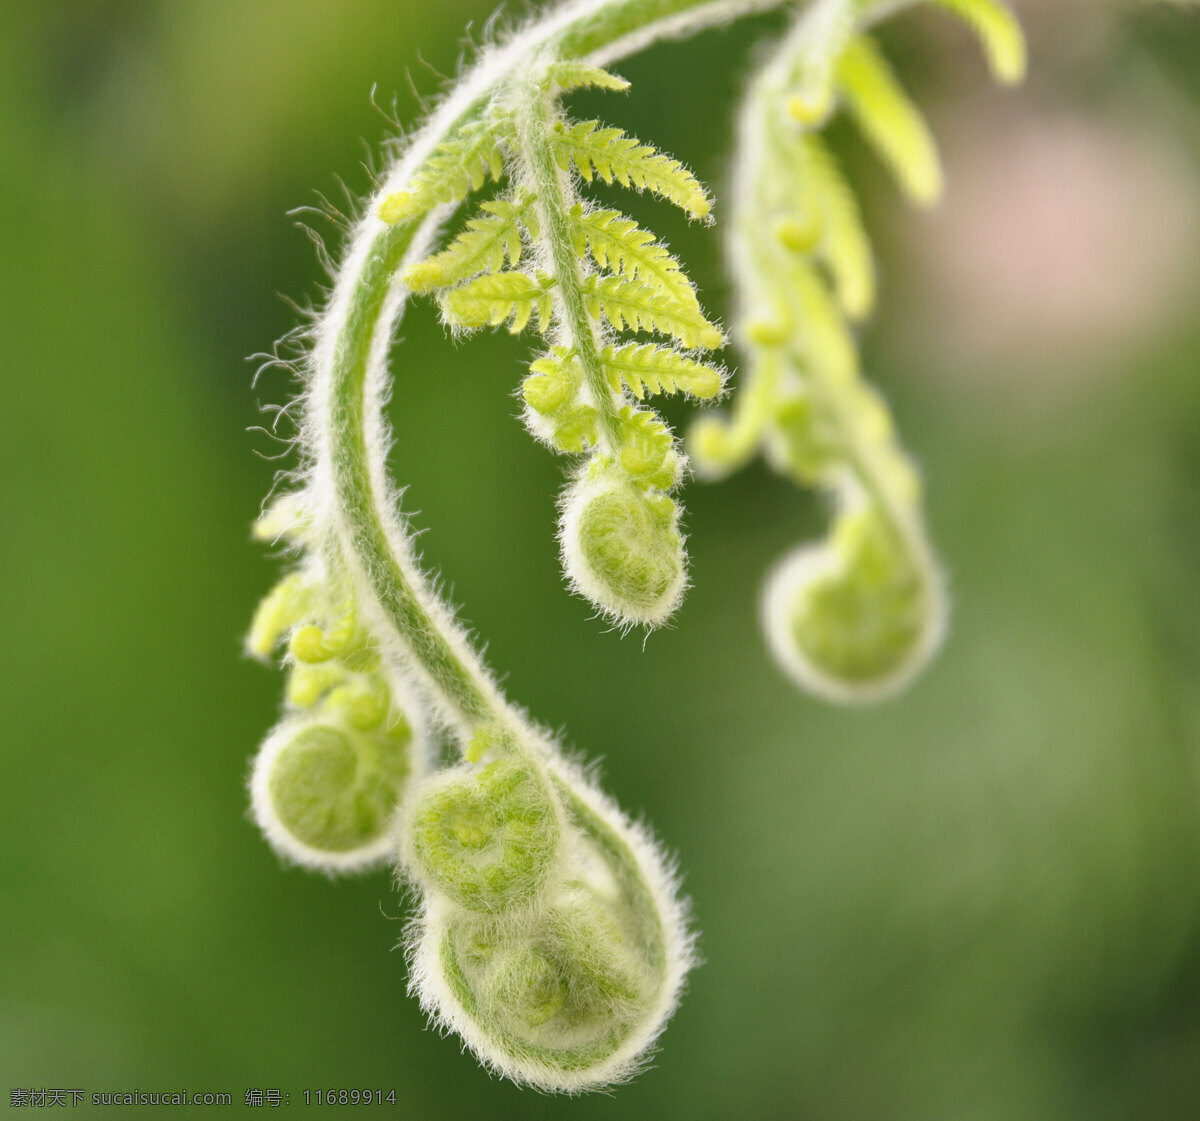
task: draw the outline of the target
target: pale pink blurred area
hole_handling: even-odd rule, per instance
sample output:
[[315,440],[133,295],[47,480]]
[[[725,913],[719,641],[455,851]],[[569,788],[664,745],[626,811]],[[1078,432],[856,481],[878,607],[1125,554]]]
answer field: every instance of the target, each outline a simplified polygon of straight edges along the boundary
[[[905,292],[885,279],[884,302],[896,300],[890,319],[921,373],[976,388],[983,378],[998,391],[1038,402],[1072,397],[1102,379],[1136,375],[1136,357],[1158,333],[1174,331],[1200,311],[1200,182],[1194,164],[1198,132],[1138,111],[1139,98],[1122,97],[1119,111],[1077,111],[1057,95],[1056,72],[1088,70],[1090,58],[1111,58],[1112,41],[1122,33],[1109,5],[1067,0],[1040,0],[1020,5],[1028,26],[1036,75],[1028,87],[1006,92],[979,86],[968,98],[931,107],[946,166],[947,197],[930,215],[894,211],[898,243],[903,247]],[[1093,9],[1087,36],[1069,34],[1084,7]],[[1129,86],[1155,81],[1152,68],[1128,75]],[[977,61],[955,51],[953,68]]]

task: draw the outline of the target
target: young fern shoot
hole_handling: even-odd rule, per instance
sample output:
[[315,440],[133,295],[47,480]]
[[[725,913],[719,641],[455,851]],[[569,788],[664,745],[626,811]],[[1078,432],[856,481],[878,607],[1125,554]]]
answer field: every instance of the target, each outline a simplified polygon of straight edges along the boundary
[[[553,59],[531,67],[531,77],[510,89],[490,110],[495,136],[494,159],[508,169],[509,187],[501,197],[485,202],[448,249],[408,268],[404,278],[415,292],[436,292],[445,321],[458,330],[505,324],[515,334],[533,324],[547,346],[534,360],[522,387],[527,427],[540,441],[581,459],[561,502],[560,539],[565,573],[572,588],[620,626],[663,624],[678,606],[686,581],[686,563],[677,504],[672,495],[685,467],[672,430],[644,402],[647,395],[679,392],[710,400],[722,391],[723,372],[700,359],[699,351],[724,345],[723,333],[706,317],[680,264],[656,237],[616,210],[593,207],[580,197],[578,183],[596,178],[651,192],[676,204],[692,218],[707,219],[711,205],[706,191],[680,163],[614,128],[567,120],[558,101],[562,93],[585,85],[623,91],[629,84],[607,71],[569,60]],[[621,340],[624,330],[659,334],[668,345]]]
[[[658,238],[618,211],[589,203],[582,189],[595,178],[653,193],[707,222],[712,200],[684,165],[616,129],[567,117],[561,95],[577,87],[627,88],[608,66],[643,46],[777,6],[780,0],[576,0],[551,9],[482,53],[400,154],[354,229],[303,365],[299,465],[255,528],[258,538],[288,546],[294,564],[258,609],[246,645],[255,657],[281,656],[289,675],[283,717],[262,746],[249,779],[254,817],[282,857],[332,875],[392,862],[420,900],[407,940],[412,988],[436,1022],[456,1032],[491,1071],[548,1091],[574,1092],[608,1086],[637,1072],[670,1017],[694,960],[694,939],[673,866],[645,828],[635,825],[525,712],[506,698],[423,571],[386,470],[389,346],[410,294],[432,294],[452,329],[533,328],[542,340],[521,387],[528,429],[557,452],[576,457],[561,504],[561,552],[569,584],[619,626],[663,624],[677,607],[688,576],[676,494],[686,461],[674,435],[646,399],[667,392],[710,401],[722,394],[725,373],[705,355],[725,342],[682,267]],[[905,0],[818,0],[752,88],[744,114],[732,243],[751,370],[730,421],[695,431],[696,458],[712,474],[732,470],[763,446],[784,471],[836,493],[841,507],[832,542],[787,564],[771,586],[786,633],[780,652],[829,695],[858,696],[895,687],[935,646],[941,615],[941,583],[921,526],[917,475],[894,440],[885,406],[860,380],[849,321],[867,314],[873,295],[871,256],[853,195],[812,128],[845,103],[919,199],[936,193],[931,148],[862,27]],[[984,32],[997,70],[1015,76],[1019,39],[995,0],[942,0]],[[498,186],[446,245],[440,233],[460,205],[490,183]],[[443,764],[432,744],[446,739],[453,759]]]
[[[763,592],[762,618],[771,649],[782,668],[800,685],[831,701],[866,703],[901,691],[929,661],[943,638],[946,613],[944,583],[923,522],[919,473],[896,439],[893,420],[881,396],[862,380],[852,325],[869,315],[876,295],[871,246],[855,196],[818,130],[843,107],[913,202],[926,207],[940,199],[943,183],[940,162],[930,129],[863,28],[867,12],[853,0],[818,0],[803,13],[772,59],[753,79],[740,116],[728,251],[742,312],[735,335],[749,362],[729,419],[704,418],[692,430],[692,455],[701,474],[718,478],[742,466],[761,448],[775,468],[804,486],[816,486],[833,495],[837,512],[827,541],[799,547],[776,565]],[[934,0],[980,32],[996,78],[1015,83],[1024,73],[1024,52],[1020,29],[1009,10],[995,0]]]

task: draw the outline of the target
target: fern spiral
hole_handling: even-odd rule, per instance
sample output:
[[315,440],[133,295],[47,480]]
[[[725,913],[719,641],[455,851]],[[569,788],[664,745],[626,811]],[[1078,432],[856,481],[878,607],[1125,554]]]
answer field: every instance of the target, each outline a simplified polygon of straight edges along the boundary
[[[610,64],[650,43],[779,6],[779,0],[574,0],[544,14],[483,53],[400,154],[354,229],[304,362],[299,465],[258,523],[257,536],[288,547],[293,565],[257,611],[246,646],[256,658],[278,657],[289,669],[283,716],[260,750],[249,781],[256,820],[283,857],[335,874],[392,860],[419,900],[408,943],[412,988],[437,1022],[456,1031],[490,1070],[545,1090],[575,1092],[616,1083],[638,1071],[675,1008],[696,952],[673,863],[498,685],[424,572],[386,469],[389,346],[410,294],[431,294],[454,331],[503,326],[541,338],[521,387],[525,423],[535,437],[572,460],[558,528],[569,584],[619,626],[663,624],[677,608],[688,576],[677,494],[688,461],[675,435],[647,399],[678,393],[709,403],[724,393],[726,374],[707,354],[726,342],[682,266],[660,239],[617,210],[590,202],[585,187],[596,179],[653,194],[708,222],[713,200],[683,164],[617,129],[567,115],[561,97],[575,88],[626,89]],[[831,541],[786,563],[770,587],[771,617],[782,619],[781,661],[831,696],[877,695],[911,674],[936,643],[942,590],[920,517],[918,476],[896,441],[885,405],[860,378],[851,322],[868,313],[874,292],[871,252],[852,191],[814,129],[845,104],[915,198],[929,200],[940,183],[927,134],[862,28],[915,0],[816,0],[751,88],[744,117],[732,241],[743,312],[736,335],[752,362],[727,420],[697,426],[691,443],[698,468],[713,475],[734,470],[763,448],[782,471],[834,493],[840,505]],[[980,30],[1001,77],[1019,71],[1019,33],[996,0],[938,0]],[[447,241],[441,234],[458,209],[483,190],[491,191]]]
[[[853,190],[819,131],[839,109],[848,113],[912,203],[932,206],[943,192],[941,165],[931,131],[874,42],[864,31],[863,6],[852,0],[818,0],[802,13],[787,38],[751,83],[741,114],[729,256],[743,309],[736,335],[749,363],[729,418],[706,417],[693,429],[691,447],[700,473],[716,478],[740,467],[761,449],[775,468],[803,486],[817,486],[835,498],[834,524],[825,543],[803,545],[776,564],[763,593],[762,618],[770,647],[782,668],[802,686],[830,700],[861,703],[892,695],[906,686],[932,657],[944,636],[946,612],[944,582],[924,525],[919,473],[897,440],[894,423],[882,396],[862,379],[853,327],[872,311],[876,286],[870,241]],[[1011,12],[996,0],[934,0],[980,33],[997,79],[1019,81],[1024,69],[1023,39]]]

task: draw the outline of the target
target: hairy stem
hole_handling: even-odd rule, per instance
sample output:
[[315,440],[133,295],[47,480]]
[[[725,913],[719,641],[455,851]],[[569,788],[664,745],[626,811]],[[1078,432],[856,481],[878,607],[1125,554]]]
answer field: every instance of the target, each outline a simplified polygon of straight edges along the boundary
[[410,659],[421,669],[461,723],[474,725],[498,715],[481,667],[471,653],[456,650],[429,606],[429,597],[407,557],[394,551],[382,517],[372,467],[364,404],[373,348],[391,280],[413,242],[414,228],[398,224],[379,237],[358,281],[348,317],[339,340],[328,399],[331,440],[333,482],[342,520],[361,574],[368,580],[383,612],[404,640]]

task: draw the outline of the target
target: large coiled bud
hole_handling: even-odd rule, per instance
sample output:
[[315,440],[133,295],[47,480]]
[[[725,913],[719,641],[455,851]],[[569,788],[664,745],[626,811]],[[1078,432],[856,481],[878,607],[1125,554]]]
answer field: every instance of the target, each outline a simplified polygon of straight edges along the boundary
[[560,1078],[563,1071],[582,1071],[618,1052],[642,1018],[659,984],[636,942],[594,901],[576,899],[539,911],[530,922],[486,920],[463,915],[446,915],[437,932],[440,967],[459,1005],[473,1010],[477,1029],[486,1032],[492,1047],[520,1056],[526,1065]]
[[[436,881],[424,878],[428,869],[413,869],[426,890],[420,920],[413,928],[413,984],[424,1004],[442,1023],[460,1034],[485,1063],[516,1082],[557,1090],[580,1090],[609,1084],[633,1073],[670,1015],[692,957],[692,944],[671,872],[653,843],[577,775],[538,768],[537,775],[552,806],[558,858],[548,862],[533,894],[512,900],[512,906],[477,906],[482,895],[474,888],[465,895],[445,875],[461,872],[462,862],[446,862]],[[470,802],[465,813],[438,817],[438,834],[460,832],[474,845],[479,802]],[[414,853],[422,848],[422,811],[418,807],[411,826]],[[492,765],[497,776],[520,773],[519,756]],[[436,794],[421,804],[442,801]]]

